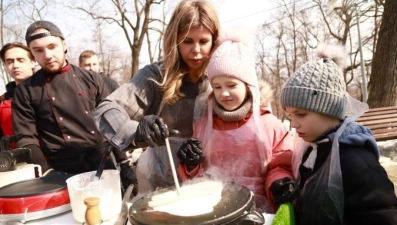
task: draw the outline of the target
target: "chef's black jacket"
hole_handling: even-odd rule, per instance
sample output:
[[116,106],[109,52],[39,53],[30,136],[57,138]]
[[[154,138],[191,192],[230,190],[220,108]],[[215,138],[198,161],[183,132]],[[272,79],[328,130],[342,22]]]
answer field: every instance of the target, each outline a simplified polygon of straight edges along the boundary
[[96,106],[109,94],[109,90],[105,87],[103,79],[99,74],[85,70],[71,64],[67,64],[58,74],[50,74],[40,70],[17,86],[12,106],[13,114],[13,128],[14,134],[22,134],[23,138],[17,142],[17,147],[24,147],[34,145],[40,147],[50,165],[56,170],[74,174],[93,170],[97,169],[105,148],[104,139],[97,129],[91,115]]

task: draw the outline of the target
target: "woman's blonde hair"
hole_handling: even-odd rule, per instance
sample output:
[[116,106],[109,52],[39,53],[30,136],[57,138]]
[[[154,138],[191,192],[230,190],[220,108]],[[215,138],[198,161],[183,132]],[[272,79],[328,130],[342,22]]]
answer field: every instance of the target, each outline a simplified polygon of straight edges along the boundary
[[[213,40],[212,47],[212,52],[215,46],[215,42],[219,36],[220,22],[215,8],[210,1],[202,0],[182,0],[175,9],[164,34],[163,46],[164,52],[163,59],[164,63],[163,74],[163,81],[159,84],[163,91],[164,92],[163,99],[167,104],[173,104],[184,96],[180,91],[183,77],[188,71],[188,69],[181,57],[178,50],[178,35],[187,32],[192,28],[198,28],[202,26],[206,28],[211,32]],[[208,63],[208,58],[202,68],[202,73],[204,73]]]

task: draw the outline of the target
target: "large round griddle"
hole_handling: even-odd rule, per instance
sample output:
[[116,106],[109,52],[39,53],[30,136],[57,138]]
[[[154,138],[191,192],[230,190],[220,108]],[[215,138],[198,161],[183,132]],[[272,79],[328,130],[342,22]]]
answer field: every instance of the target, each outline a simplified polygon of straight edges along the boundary
[[[158,225],[171,224],[175,225],[182,224],[198,224],[202,225],[211,224],[236,224],[232,222],[246,215],[254,206],[253,193],[247,188],[243,186],[232,184],[225,186],[222,192],[222,197],[219,203],[214,208],[213,212],[196,216],[187,216],[187,217],[169,214],[164,212],[155,211],[147,205],[150,200],[150,196],[154,194],[149,194],[139,199],[132,204],[129,210],[129,221],[134,225]],[[157,191],[155,193],[163,193],[172,190],[168,188]],[[194,204],[190,207],[194,208]]]
[[66,183],[66,179],[70,177],[70,175],[56,175],[58,176],[42,177],[13,183],[0,188],[0,221],[26,221],[44,218],[62,213],[71,209],[69,196]]

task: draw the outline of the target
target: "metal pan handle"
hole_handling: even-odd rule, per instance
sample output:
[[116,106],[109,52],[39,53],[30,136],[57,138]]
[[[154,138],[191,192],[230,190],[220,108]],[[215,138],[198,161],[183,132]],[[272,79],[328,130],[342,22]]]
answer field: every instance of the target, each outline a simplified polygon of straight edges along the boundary
[[251,225],[261,225],[265,224],[265,220],[263,215],[255,208],[252,208],[248,214],[246,214],[242,219],[241,218],[242,224],[246,225],[250,224]]

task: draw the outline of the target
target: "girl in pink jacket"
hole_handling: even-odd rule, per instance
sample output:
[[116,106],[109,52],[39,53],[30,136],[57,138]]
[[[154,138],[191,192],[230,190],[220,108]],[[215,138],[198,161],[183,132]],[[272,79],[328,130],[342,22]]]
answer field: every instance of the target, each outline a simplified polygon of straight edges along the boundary
[[207,75],[213,90],[208,99],[204,112],[200,118],[195,118],[193,138],[186,141],[180,148],[177,154],[180,160],[178,174],[183,181],[199,176],[205,176],[239,184],[248,187],[255,195],[256,207],[263,212],[272,213],[281,203],[292,201],[297,195],[295,183],[292,179],[291,159],[292,139],[284,124],[271,113],[270,108],[271,88],[266,83],[262,88],[262,93],[260,93],[258,79],[256,73],[253,49],[251,45],[253,41],[246,30],[230,30],[218,39],[218,46],[210,60]]

